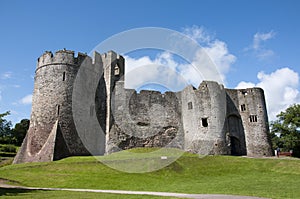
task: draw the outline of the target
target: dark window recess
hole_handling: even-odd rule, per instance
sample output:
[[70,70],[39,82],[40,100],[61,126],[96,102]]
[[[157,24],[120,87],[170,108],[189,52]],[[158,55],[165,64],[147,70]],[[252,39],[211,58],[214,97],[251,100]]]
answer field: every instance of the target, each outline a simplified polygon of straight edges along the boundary
[[115,76],[119,76],[120,74],[120,69],[117,64],[114,69],[114,74]]
[[63,81],[65,81],[66,76],[66,72],[63,72]]
[[151,124],[144,122],[138,122],[137,125],[140,126],[149,126]]
[[208,118],[203,118],[201,119],[202,123],[203,128],[204,127],[208,127]]
[[257,115],[250,115],[249,120],[250,118],[250,122],[257,122]]
[[193,107],[192,102],[188,102],[188,110],[193,109]]
[[248,94],[246,90],[242,90],[242,94],[245,95],[247,95]]
[[60,105],[57,105],[57,114],[59,117],[60,111]]
[[246,111],[246,107],[245,104],[242,104],[241,107],[241,111]]
[[90,107],[90,117],[94,116],[94,108],[95,108],[92,104]]

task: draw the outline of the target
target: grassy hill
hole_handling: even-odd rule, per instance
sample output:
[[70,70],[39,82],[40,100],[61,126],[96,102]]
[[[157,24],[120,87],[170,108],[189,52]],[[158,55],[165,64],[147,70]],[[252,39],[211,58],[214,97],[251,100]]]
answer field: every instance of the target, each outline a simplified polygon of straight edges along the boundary
[[[206,156],[201,158],[195,154],[184,153],[180,158],[168,166],[162,169],[148,173],[127,173],[113,169],[100,162],[93,157],[71,157],[56,162],[40,163],[30,163],[15,165],[10,165],[0,168],[0,178],[10,180],[24,186],[42,187],[105,189],[148,191],[179,192],[184,193],[196,193],[227,194],[256,196],[274,198],[300,198],[300,160],[296,159],[281,159],[263,158],[259,159],[242,157],[224,156]],[[130,157],[127,152],[116,153],[110,156],[98,157],[102,161],[109,161],[122,167],[130,167],[141,164],[147,166],[143,153],[150,152],[149,149],[133,149]],[[147,157],[152,161],[160,162],[162,158],[151,155]]]

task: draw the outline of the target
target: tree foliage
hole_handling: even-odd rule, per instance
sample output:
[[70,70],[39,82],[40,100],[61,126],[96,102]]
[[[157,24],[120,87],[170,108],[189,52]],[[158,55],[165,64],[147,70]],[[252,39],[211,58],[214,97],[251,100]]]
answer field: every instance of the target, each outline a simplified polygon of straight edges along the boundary
[[5,117],[9,115],[10,113],[8,110],[7,112],[0,114],[0,143],[3,144],[11,144],[19,146],[21,145],[24,138],[29,127],[29,120],[27,119],[23,119],[18,123],[16,124],[14,128],[12,128],[12,124],[11,122],[6,120]]
[[288,151],[293,150],[293,155],[299,157],[300,157],[300,104],[296,104],[292,106],[291,106],[284,111],[277,115],[277,120],[272,122],[270,126],[271,128],[272,143],[274,148],[278,147],[282,149],[282,151]]
[[30,121],[27,119],[22,119],[19,123],[18,122],[12,130],[12,135],[13,141],[12,139],[14,145],[20,146],[22,143],[24,138],[25,138],[27,131],[29,127]]
[[11,113],[8,111],[6,112],[1,114],[0,112],[0,141],[1,143],[5,143],[8,142],[9,138],[11,134],[11,126],[12,126],[11,122],[6,120],[6,119],[3,118],[7,116]]

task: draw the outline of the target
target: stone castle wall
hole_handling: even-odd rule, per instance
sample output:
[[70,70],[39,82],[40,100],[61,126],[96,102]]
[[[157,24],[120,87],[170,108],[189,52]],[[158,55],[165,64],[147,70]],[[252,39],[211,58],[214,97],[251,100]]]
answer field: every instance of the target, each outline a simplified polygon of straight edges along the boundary
[[182,149],[184,148],[183,128],[181,118],[181,101],[179,93],[167,92],[163,94],[157,91],[142,91],[138,93],[134,90],[124,89],[124,81],[119,81],[116,85],[115,91],[113,94],[112,107],[113,123],[108,136],[106,153],[109,153],[125,149],[136,147],[174,147]]
[[[20,150],[15,159],[15,163],[35,161],[50,161],[73,155],[84,155],[95,154],[100,155],[134,147],[174,147],[200,154],[224,154],[257,156],[272,155],[268,133],[268,121],[263,90],[258,88],[236,90],[232,89],[227,89],[215,82],[209,81],[204,81],[196,88],[189,86],[177,93],[171,92],[162,93],[155,91],[142,91],[138,93],[134,90],[124,88],[124,77],[125,71],[124,58],[111,51],[102,55],[96,52],[93,58],[79,52],[76,58],[73,51],[61,50],[53,54],[49,52],[44,53],[38,60],[35,79],[30,127]],[[100,75],[92,99],[86,98],[85,93],[94,82],[94,78],[89,78],[89,74]],[[76,110],[88,121],[83,125],[75,126],[74,115],[74,103]],[[94,114],[104,133],[100,133],[89,121],[94,119]],[[88,106],[82,106],[72,101],[74,92],[80,97],[76,100]],[[75,78],[82,82],[74,89]],[[85,133],[79,135],[78,130]],[[87,70],[80,70],[87,67]]]
[[251,88],[247,89],[241,89],[237,90],[231,89],[226,89],[228,96],[229,106],[228,111],[229,119],[228,128],[232,129],[233,135],[240,138],[240,140],[244,140],[242,148],[246,150],[244,153],[250,156],[270,156],[272,153],[270,145],[270,140],[268,136],[269,129],[268,126],[268,120],[264,94],[263,90],[259,88]]
[[224,130],[226,109],[226,97],[224,88],[215,82],[205,81],[200,84],[199,89],[196,89],[191,86],[188,87],[182,91],[183,117],[183,122],[185,133],[185,149],[189,151],[195,152],[201,154],[228,154],[226,146],[226,139]]

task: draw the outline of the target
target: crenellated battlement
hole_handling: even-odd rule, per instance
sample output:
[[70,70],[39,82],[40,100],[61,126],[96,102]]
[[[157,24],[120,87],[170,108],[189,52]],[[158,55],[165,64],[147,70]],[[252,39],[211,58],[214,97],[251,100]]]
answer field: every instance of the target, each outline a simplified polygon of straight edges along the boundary
[[78,54],[76,57],[74,51],[63,49],[64,50],[59,50],[54,53],[54,54],[50,51],[46,51],[38,58],[37,63],[36,71],[40,69],[41,68],[51,65],[66,65],[76,67],[80,67],[80,65],[84,62],[88,64],[99,65],[104,65],[105,68],[112,60],[117,60],[119,64],[120,62],[124,64],[124,58],[113,51],[110,51],[106,53],[101,54],[95,51],[92,57],[89,56],[85,53],[78,52]]

